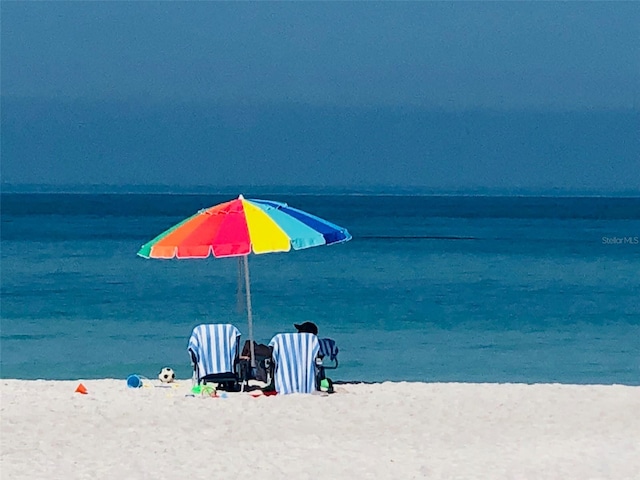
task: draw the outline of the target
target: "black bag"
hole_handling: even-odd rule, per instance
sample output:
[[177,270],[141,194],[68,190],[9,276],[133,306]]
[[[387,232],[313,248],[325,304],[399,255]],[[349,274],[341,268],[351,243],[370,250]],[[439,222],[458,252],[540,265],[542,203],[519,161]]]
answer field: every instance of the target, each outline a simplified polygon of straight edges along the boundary
[[256,367],[251,369],[250,362],[250,341],[246,340],[241,355],[247,363],[247,379],[254,379],[262,382],[267,383],[271,380],[271,374],[272,362],[271,358],[272,354],[272,348],[266,345],[254,343],[254,351],[256,363]]
[[[254,351],[256,359],[261,358],[271,357],[272,353],[272,348],[267,345],[261,344],[257,344],[254,340]],[[246,340],[243,347],[241,355],[243,357],[250,357],[250,341]]]

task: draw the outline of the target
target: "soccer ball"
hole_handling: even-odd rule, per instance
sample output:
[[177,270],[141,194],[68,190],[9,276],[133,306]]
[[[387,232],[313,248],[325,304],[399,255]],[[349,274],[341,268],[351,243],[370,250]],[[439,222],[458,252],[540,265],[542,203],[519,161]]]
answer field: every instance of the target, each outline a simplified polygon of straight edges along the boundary
[[163,383],[172,383],[175,379],[175,374],[173,370],[169,367],[163,367],[158,376],[159,380]]

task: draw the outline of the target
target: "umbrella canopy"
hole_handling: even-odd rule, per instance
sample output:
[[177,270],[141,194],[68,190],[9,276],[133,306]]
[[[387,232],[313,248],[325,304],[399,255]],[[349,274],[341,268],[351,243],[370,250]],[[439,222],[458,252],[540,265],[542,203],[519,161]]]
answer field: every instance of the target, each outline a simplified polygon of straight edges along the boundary
[[237,199],[222,203],[202,210],[162,233],[141,247],[137,254],[143,258],[178,259],[218,257],[244,257],[244,271],[252,365],[254,365],[253,332],[249,274],[247,257],[251,252],[259,254],[297,250],[318,246],[346,242],[352,238],[347,230],[323,219],[279,202],[244,198],[241,194]]
[[258,254],[296,250],[317,246],[345,242],[352,238],[347,230],[318,217],[278,202],[262,200],[248,200],[241,197],[200,211],[159,235],[141,247],[137,255],[147,258],[194,258],[243,256],[252,252]]

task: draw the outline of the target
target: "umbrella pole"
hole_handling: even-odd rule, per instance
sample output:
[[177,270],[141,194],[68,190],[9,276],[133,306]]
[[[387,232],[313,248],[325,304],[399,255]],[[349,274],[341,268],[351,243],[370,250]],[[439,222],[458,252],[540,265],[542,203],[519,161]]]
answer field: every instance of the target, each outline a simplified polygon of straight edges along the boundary
[[254,368],[256,367],[255,358],[255,350],[253,332],[252,310],[251,305],[250,285],[250,281],[248,265],[248,255],[244,255],[244,270],[245,284],[246,298],[248,321],[250,347],[251,367]]
[[237,268],[237,303],[236,308],[238,313],[244,312],[244,305],[245,301],[243,297],[243,270],[242,259],[238,257]]

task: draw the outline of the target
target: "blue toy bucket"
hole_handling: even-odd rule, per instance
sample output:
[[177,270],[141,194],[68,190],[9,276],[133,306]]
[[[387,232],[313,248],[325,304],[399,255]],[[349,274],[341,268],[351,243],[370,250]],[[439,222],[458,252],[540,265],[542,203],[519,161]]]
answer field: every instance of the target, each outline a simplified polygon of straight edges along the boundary
[[129,376],[128,376],[126,382],[127,380],[127,387],[132,388],[141,388],[143,385],[143,381],[141,377],[137,375],[133,374]]

